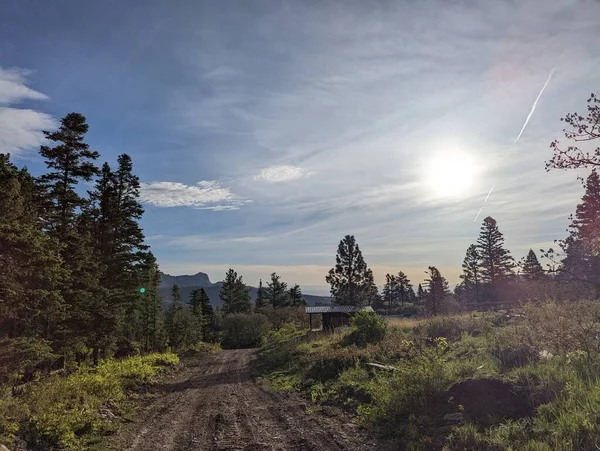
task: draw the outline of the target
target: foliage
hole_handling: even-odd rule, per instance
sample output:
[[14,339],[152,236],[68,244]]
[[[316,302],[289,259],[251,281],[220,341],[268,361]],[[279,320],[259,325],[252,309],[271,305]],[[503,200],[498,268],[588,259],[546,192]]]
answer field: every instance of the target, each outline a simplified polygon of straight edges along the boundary
[[[297,334],[283,327],[280,338],[272,340],[260,355],[255,369],[267,384],[280,390],[299,390],[314,403],[336,406],[356,415],[363,425],[389,436],[397,442],[397,449],[492,450],[518,449],[547,450],[593,449],[593,439],[598,437],[600,390],[600,342],[600,316],[597,303],[572,302],[527,304],[519,311],[434,317],[413,322],[413,328],[391,326],[380,341],[361,347],[347,346],[353,330],[345,334]],[[444,414],[455,413],[449,402],[449,388],[462,381],[479,378],[501,380],[536,408],[532,415],[521,418],[490,418],[487,423],[477,424],[467,423],[455,425],[444,420]]]
[[73,450],[86,449],[86,436],[103,433],[113,427],[108,419],[102,416],[102,411],[113,410],[116,414],[126,401],[128,391],[140,385],[150,383],[169,367],[177,364],[179,360],[175,354],[166,353],[132,357],[122,360],[111,360],[101,361],[96,368],[84,367],[67,376],[57,375],[26,386],[19,397],[0,397],[0,442],[11,443],[17,434],[26,441],[30,449],[60,449]]
[[223,332],[222,345],[226,349],[249,348],[259,347],[262,343],[269,329],[270,325],[269,319],[264,315],[259,313],[247,314],[232,313],[224,317],[222,327]]
[[562,169],[574,169],[584,167],[590,167],[594,168],[600,166],[600,147],[596,147],[591,153],[578,147],[578,142],[585,142],[597,140],[600,136],[600,100],[596,94],[592,93],[587,101],[587,115],[583,116],[577,113],[568,113],[561,121],[565,122],[569,128],[563,130],[566,138],[574,143],[565,148],[560,146],[560,143],[555,139],[550,146],[553,150],[553,154],[551,160],[546,163],[546,170],[553,168]]
[[344,341],[345,345],[355,345],[361,347],[367,346],[365,345],[381,341],[384,337],[386,332],[386,324],[384,319],[375,313],[371,312],[361,311],[356,314],[351,320],[352,331],[346,336]]
[[372,272],[367,266],[354,236],[347,235],[340,241],[336,257],[336,263],[335,267],[331,269],[326,277],[326,282],[331,285],[331,294],[335,304],[342,305],[368,305],[378,297],[376,284],[375,286]]
[[504,238],[497,225],[496,220],[490,217],[486,217],[483,222],[477,244],[477,248],[480,258],[481,278],[482,282],[488,284],[492,290],[497,290],[510,279],[514,263],[509,251],[504,248]]
[[287,286],[287,284],[281,280],[280,276],[275,273],[271,273],[271,280],[267,284],[264,295],[267,299],[267,303],[274,308],[282,308],[290,306],[290,298]]
[[476,245],[470,245],[466,253],[462,266],[463,270],[463,274],[460,275],[460,279],[462,280],[460,293],[461,292],[463,301],[477,303],[481,302],[481,271],[480,267],[481,263],[481,258],[479,250]]
[[426,280],[427,284],[427,292],[425,306],[428,313],[432,315],[436,315],[444,312],[446,298],[449,296],[449,292],[448,283],[435,266],[429,266],[429,278]]
[[226,274],[219,296],[223,302],[223,314],[244,313],[249,313],[251,309],[251,301],[248,287],[244,283],[241,276],[238,277],[237,273],[233,269],[229,269]]

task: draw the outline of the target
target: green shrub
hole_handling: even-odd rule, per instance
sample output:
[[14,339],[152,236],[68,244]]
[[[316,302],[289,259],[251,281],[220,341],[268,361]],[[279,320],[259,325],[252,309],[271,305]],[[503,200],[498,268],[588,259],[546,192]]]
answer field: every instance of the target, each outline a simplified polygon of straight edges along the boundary
[[357,362],[361,362],[368,361],[368,352],[363,349],[353,347],[349,348],[340,348],[330,349],[323,353],[314,354],[306,356],[304,360],[304,373],[305,379],[323,382],[337,378],[343,371],[355,366]]
[[[118,411],[119,407],[126,399],[126,390],[151,382],[168,367],[177,364],[179,360],[175,354],[156,354],[137,356],[121,360],[111,360],[101,361],[97,368],[84,367],[67,376],[56,375],[27,386],[21,396],[7,401],[0,399],[0,415],[3,409],[10,409],[12,413],[0,421],[0,438],[16,433],[27,442],[32,449],[56,449],[77,450],[86,448],[85,437],[112,429],[112,425],[101,417],[100,410],[109,407]],[[17,416],[14,412],[21,412]]]
[[270,326],[270,322],[266,316],[262,314],[255,314],[231,314],[224,317],[222,326],[223,330],[223,337],[222,346],[227,349],[252,348],[261,346]]
[[372,312],[360,311],[352,318],[351,323],[352,329],[350,333],[345,336],[344,341],[344,345],[355,345],[363,347],[369,344],[381,341],[385,336],[387,324],[383,318],[375,313]]
[[479,334],[488,332],[491,328],[490,322],[483,318],[468,316],[435,316],[414,328],[415,335],[434,338],[439,337],[443,337],[451,341],[458,340],[464,332],[471,334],[478,332]]

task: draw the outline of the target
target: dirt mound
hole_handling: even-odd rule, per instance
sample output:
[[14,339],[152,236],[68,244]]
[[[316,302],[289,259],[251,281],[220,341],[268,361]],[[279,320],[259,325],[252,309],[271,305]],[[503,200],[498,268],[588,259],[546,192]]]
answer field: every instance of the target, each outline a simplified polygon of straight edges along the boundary
[[492,424],[504,419],[510,418],[515,419],[530,416],[534,413],[526,396],[519,395],[511,385],[500,380],[483,378],[466,380],[452,386],[447,393],[451,412],[462,412],[465,421],[471,421],[483,424]]

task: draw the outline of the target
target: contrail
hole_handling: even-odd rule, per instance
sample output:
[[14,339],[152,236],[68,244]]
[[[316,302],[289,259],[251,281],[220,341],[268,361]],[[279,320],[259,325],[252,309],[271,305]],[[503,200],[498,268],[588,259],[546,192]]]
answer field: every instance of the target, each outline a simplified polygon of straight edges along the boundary
[[556,65],[551,71],[547,79],[537,97],[533,104],[531,109],[520,132],[514,142],[515,144],[519,140],[526,127],[532,116],[536,108],[538,102],[543,93],[550,81],[556,69]]
[[487,203],[488,200],[491,194],[495,187],[495,186],[496,185],[492,186],[487,195],[484,201],[484,204]]
[[[495,185],[491,187],[484,201],[484,205],[486,204],[491,194],[495,187]],[[479,216],[483,209],[483,205],[479,210],[473,222],[476,222]]]

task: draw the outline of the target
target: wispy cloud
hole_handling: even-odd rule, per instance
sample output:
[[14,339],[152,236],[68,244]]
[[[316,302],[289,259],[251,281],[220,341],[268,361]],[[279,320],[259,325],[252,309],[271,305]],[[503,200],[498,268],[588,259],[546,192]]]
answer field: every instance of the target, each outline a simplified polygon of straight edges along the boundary
[[238,209],[240,206],[248,201],[234,194],[229,188],[223,187],[216,181],[201,181],[194,185],[188,185],[178,182],[159,181],[155,182],[142,183],[140,198],[143,203],[159,207],[192,207],[217,211]]
[[258,181],[270,183],[278,183],[291,181],[305,178],[313,174],[311,172],[301,167],[289,165],[275,165],[264,168],[260,172],[253,178]]
[[8,70],[0,68],[0,152],[18,154],[27,149],[34,148],[44,142],[44,137],[42,131],[53,128],[56,124],[54,120],[50,115],[29,109],[19,109],[11,106],[25,100],[46,100],[47,96],[26,86],[26,79],[27,71],[14,69]]

